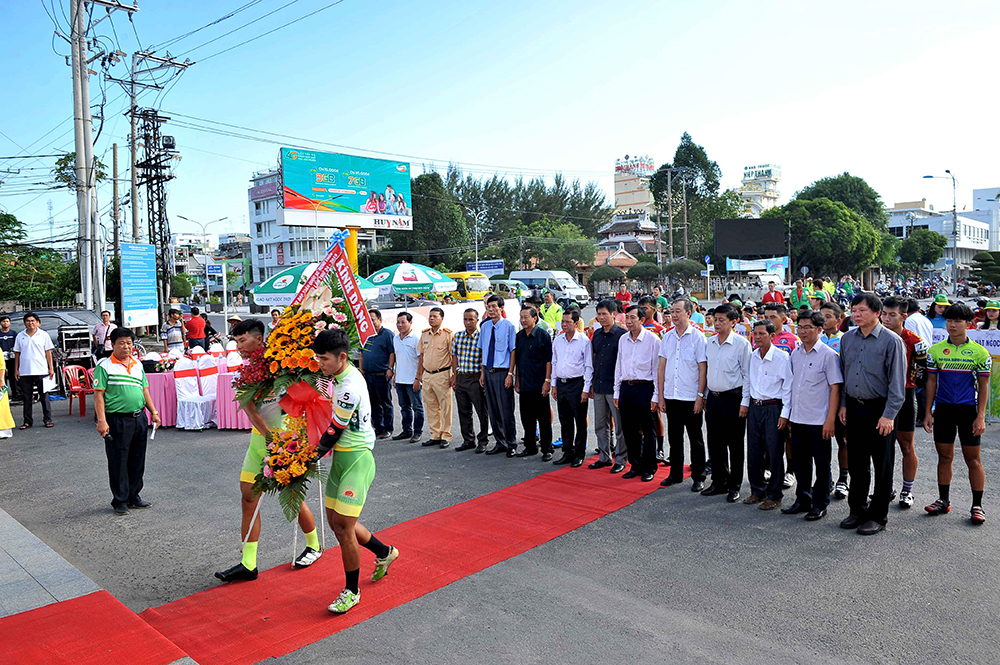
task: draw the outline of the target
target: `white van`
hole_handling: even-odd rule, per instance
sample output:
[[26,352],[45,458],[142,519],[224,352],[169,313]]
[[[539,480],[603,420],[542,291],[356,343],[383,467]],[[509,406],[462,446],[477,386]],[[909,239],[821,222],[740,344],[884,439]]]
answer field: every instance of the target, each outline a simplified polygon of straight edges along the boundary
[[568,272],[564,271],[529,270],[527,271],[512,271],[508,279],[521,281],[531,289],[534,293],[546,289],[552,292],[557,302],[564,306],[571,301],[576,301],[582,307],[589,305],[590,297],[585,288],[578,284]]

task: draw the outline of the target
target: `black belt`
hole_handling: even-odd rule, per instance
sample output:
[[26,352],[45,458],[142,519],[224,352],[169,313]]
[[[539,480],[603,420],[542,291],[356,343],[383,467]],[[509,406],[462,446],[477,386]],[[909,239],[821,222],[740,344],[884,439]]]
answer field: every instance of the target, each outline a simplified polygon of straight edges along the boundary
[[874,405],[880,402],[884,407],[884,403],[888,400],[884,397],[868,398],[864,399],[856,398],[848,395],[847,399],[855,402],[861,405],[865,406],[870,405]]
[[112,412],[106,413],[106,416],[133,417],[138,417],[145,411],[145,407],[141,409],[133,412]]
[[583,381],[583,376],[578,376],[580,377],[562,378],[557,379],[557,382],[563,384],[571,382],[579,381]]
[[624,380],[623,383],[633,386],[638,385],[653,385],[653,380]]
[[447,366],[436,370],[429,370],[425,369],[424,373],[429,374],[436,374],[442,372],[447,371],[451,369],[451,366]]
[[714,397],[720,397],[730,395],[730,394],[739,392],[741,395],[743,390],[742,386],[736,388],[724,391],[709,391],[709,394]]
[[495,367],[493,368],[487,368],[486,372],[493,373],[502,371],[509,372],[509,368],[503,367]]
[[772,399],[762,400],[752,399],[751,402],[753,405],[763,407],[763,406],[778,405],[782,404],[782,399]]
[[479,376],[480,372],[457,372],[458,377],[459,376],[470,377],[474,377]]

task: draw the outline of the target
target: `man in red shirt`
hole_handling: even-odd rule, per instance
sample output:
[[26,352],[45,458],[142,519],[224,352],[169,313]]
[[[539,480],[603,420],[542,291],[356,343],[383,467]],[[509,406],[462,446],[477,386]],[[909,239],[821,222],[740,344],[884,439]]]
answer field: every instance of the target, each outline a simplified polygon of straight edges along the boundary
[[906,299],[890,296],[883,301],[882,322],[884,326],[901,337],[906,350],[907,364],[904,401],[895,419],[896,437],[902,454],[903,486],[899,495],[899,506],[903,509],[911,508],[914,501],[912,490],[918,465],[914,444],[914,435],[916,423],[916,413],[915,390],[918,382],[923,383],[928,349],[930,344],[904,326],[908,308]]
[[621,302],[626,305],[631,303],[632,297],[631,293],[627,291],[625,283],[621,283],[619,287],[619,291],[615,295],[615,299]]
[[776,285],[774,281],[769,281],[768,286],[768,291],[762,298],[762,303],[776,303],[785,304],[785,299],[782,293],[774,288]]
[[192,318],[186,322],[185,327],[187,332],[187,336],[189,349],[199,346],[207,352],[205,328],[205,320],[200,317],[198,307],[191,307]]

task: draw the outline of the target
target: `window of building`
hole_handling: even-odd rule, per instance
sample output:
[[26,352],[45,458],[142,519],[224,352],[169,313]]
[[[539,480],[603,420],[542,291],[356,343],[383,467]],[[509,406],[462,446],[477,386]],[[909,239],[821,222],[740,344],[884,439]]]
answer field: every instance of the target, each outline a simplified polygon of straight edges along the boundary
[[255,205],[255,215],[260,215],[262,210],[261,202],[257,201],[254,205]]
[[267,278],[265,276],[266,272],[264,268],[259,268],[258,271],[258,281],[263,281]]

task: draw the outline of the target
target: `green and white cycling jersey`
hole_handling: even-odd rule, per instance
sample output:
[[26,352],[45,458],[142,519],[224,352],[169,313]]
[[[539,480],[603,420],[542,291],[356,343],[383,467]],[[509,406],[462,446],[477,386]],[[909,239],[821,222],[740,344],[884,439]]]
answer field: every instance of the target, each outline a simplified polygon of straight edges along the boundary
[[366,381],[360,371],[349,363],[347,369],[333,377],[333,393],[331,398],[333,411],[332,426],[344,430],[334,447],[334,451],[372,450],[376,439],[371,416],[371,406]]

